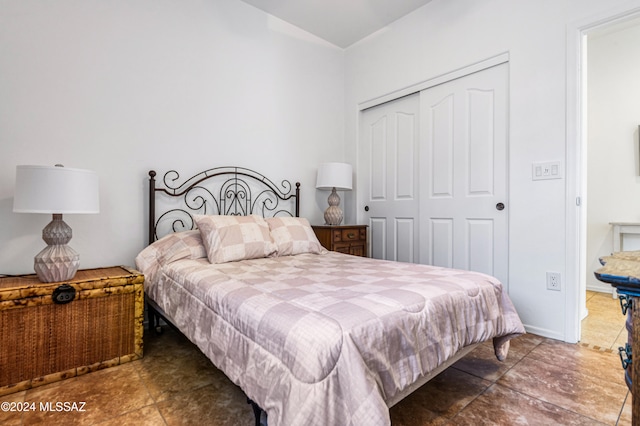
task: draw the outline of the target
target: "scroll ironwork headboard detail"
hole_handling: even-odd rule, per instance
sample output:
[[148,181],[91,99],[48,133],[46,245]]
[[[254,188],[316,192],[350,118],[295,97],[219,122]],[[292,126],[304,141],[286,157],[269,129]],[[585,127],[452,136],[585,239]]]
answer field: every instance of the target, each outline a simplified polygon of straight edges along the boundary
[[[195,229],[193,214],[245,215],[256,214],[264,217],[289,216],[299,217],[300,182],[296,182],[295,189],[287,179],[277,185],[260,173],[241,167],[217,167],[199,173],[181,182],[179,173],[174,170],[166,172],[162,178],[162,187],[156,187],[156,171],[149,171],[149,244],[158,239],[159,228],[162,227],[169,232],[174,232]],[[167,203],[159,205],[160,198],[166,198]]]

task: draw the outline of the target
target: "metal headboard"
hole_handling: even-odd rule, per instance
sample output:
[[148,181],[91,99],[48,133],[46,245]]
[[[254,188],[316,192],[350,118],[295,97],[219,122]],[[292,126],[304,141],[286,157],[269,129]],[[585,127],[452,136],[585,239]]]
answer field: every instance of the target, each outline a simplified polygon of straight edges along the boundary
[[[296,182],[295,190],[287,179],[277,185],[263,175],[250,169],[239,167],[217,167],[199,173],[181,182],[179,173],[174,170],[166,172],[161,180],[164,187],[156,187],[155,170],[149,171],[149,245],[158,239],[159,227],[164,226],[168,233],[195,229],[193,214],[245,215],[256,214],[266,217],[273,217],[282,215],[299,217],[300,182]],[[157,202],[164,198],[166,203],[161,206]]]

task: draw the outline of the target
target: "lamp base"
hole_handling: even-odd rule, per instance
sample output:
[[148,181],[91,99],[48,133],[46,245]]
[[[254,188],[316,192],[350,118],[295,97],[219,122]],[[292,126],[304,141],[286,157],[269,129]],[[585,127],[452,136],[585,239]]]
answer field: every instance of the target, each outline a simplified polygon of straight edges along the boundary
[[64,221],[61,214],[52,214],[52,221],[43,229],[42,238],[49,245],[34,257],[34,269],[41,282],[54,282],[70,280],[74,277],[79,267],[79,254],[66,244],[72,239],[72,229]]
[[335,186],[328,198],[329,207],[325,210],[324,215],[325,223],[328,225],[340,225],[343,219],[343,214],[342,210],[338,207],[340,202],[340,198],[336,191]]
[[72,279],[75,275],[79,267],[79,254],[72,248],[65,244],[63,245],[49,245],[36,255],[34,259],[34,269],[38,277],[41,282],[53,282],[66,281]]
[[340,225],[343,219],[343,212],[339,207],[335,206],[330,206],[325,210],[324,214],[325,224],[328,225]]

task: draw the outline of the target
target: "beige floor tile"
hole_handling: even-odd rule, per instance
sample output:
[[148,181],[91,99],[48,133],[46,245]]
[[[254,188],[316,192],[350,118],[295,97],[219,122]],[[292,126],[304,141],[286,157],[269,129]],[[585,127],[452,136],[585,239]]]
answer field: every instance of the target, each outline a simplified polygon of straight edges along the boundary
[[26,391],[22,391],[3,396],[0,396],[0,403],[9,403],[9,406],[3,405],[4,409],[0,410],[0,424],[4,426],[8,426],[21,425],[22,421],[22,413],[19,408],[18,404],[23,403],[26,395]]
[[173,395],[171,399],[165,399],[157,404],[159,410],[169,426],[194,425],[206,425],[226,426],[249,425],[254,424],[254,418],[252,409],[243,393],[237,388],[233,386],[228,386],[222,389],[209,385],[198,389]]
[[[122,365],[91,373],[54,384],[28,390],[25,400],[37,403],[51,403],[52,410],[40,410],[24,414],[24,424],[71,425],[86,425],[113,418],[153,403],[151,398],[132,363]],[[59,411],[56,403],[62,403]]]
[[625,327],[623,330],[621,330],[616,339],[612,348],[614,351],[618,351],[619,346],[620,347],[625,347],[629,340],[629,334]]
[[455,368],[473,375],[480,378],[493,382],[497,380],[526,355],[520,355],[514,350],[510,350],[506,360],[502,361],[497,360],[493,348],[486,346],[480,346],[462,359],[454,364]]
[[510,348],[509,353],[517,352],[526,355],[532,350],[540,344],[546,340],[546,338],[530,333],[525,334],[515,338],[510,341]]
[[[612,376],[608,366],[603,367],[592,364],[583,368],[572,369],[572,359],[565,357],[566,365],[561,366],[533,358],[533,352],[531,357],[525,358],[500,379],[497,383],[529,396],[607,424],[615,424],[617,420],[628,390],[623,382],[617,377]],[[610,380],[603,380],[605,375],[610,376]],[[593,369],[597,370],[594,374]]]
[[617,426],[632,426],[632,396],[630,392],[629,392],[625,401],[625,403],[622,409],[619,421]]
[[617,346],[616,343],[618,339],[620,332],[610,331],[602,331],[588,330],[582,332],[580,343],[598,349],[604,349],[617,350]]
[[491,382],[450,367],[442,373],[395,405],[390,411],[392,425],[419,425],[432,424],[439,419],[443,421],[452,417],[490,386]]
[[612,299],[610,294],[602,293],[593,293],[587,300],[588,316],[582,320],[581,324],[582,332],[580,343],[586,345],[593,347],[611,349],[616,351],[621,342],[622,334],[626,334],[625,322],[627,317],[622,313],[618,299]]
[[197,348],[185,338],[172,331],[167,331],[163,335],[148,338],[150,344],[145,357],[136,364],[139,374],[154,400],[158,402],[170,398],[175,394],[200,388],[223,381],[228,380]]
[[488,390],[466,407],[451,421],[450,425],[512,425],[516,424],[525,425],[601,425],[603,424],[591,418],[561,408],[556,405],[540,400],[499,385],[493,385]]
[[150,405],[127,413],[112,419],[98,423],[101,426],[125,426],[129,425],[142,426],[165,426],[166,424],[158,409],[155,405]]
[[612,313],[618,312],[622,317],[620,306],[620,302],[617,296],[614,299],[610,293],[596,293],[588,299],[586,304],[589,311],[605,311],[612,310]]
[[538,346],[529,354],[528,359],[535,359],[541,361],[546,364],[553,365],[567,369],[580,372],[606,380],[610,379],[615,381],[621,370],[621,364],[617,351],[607,350],[596,350],[575,345],[571,345],[552,339],[548,339]]

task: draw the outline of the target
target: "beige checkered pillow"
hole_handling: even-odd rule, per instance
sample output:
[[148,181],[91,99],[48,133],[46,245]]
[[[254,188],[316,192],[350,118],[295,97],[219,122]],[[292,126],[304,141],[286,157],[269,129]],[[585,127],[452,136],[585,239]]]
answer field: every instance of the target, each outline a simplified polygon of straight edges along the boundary
[[[168,240],[162,247],[164,264],[185,258],[195,259],[207,257],[206,251],[202,241],[201,236],[198,230],[191,230],[189,231],[185,231],[173,233],[166,236]],[[168,244],[170,240],[171,245]]]
[[136,266],[151,282],[154,278],[156,273],[162,266],[175,261],[187,258],[190,259],[207,258],[207,254],[201,238],[200,231],[190,231],[178,232],[169,234],[156,241],[141,251],[135,259]]
[[194,219],[200,231],[204,245],[206,249],[208,258],[211,263],[222,263],[241,260],[267,257],[276,255],[277,246],[273,241],[270,234],[268,225],[263,218],[255,215],[245,216],[194,215]]
[[307,219],[303,218],[289,217],[278,217],[276,218],[267,218],[266,221],[268,223],[271,233],[273,239],[277,245],[278,251],[278,256],[293,255],[305,253],[310,253],[319,254],[324,251]]

